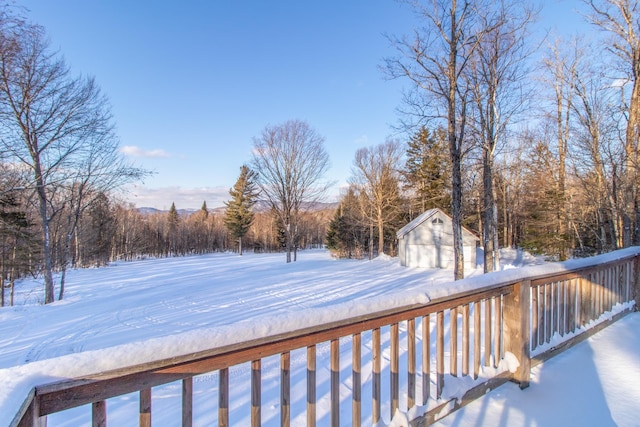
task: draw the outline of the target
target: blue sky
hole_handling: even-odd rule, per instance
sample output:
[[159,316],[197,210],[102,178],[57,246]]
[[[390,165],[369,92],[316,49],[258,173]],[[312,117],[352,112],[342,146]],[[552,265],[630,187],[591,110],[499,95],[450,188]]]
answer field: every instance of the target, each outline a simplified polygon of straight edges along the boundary
[[[332,198],[347,183],[355,151],[359,148],[380,143],[395,133],[393,126],[397,121],[396,109],[400,103],[402,82],[386,80],[379,69],[384,58],[394,53],[384,34],[405,34],[412,30],[412,14],[394,0],[250,0],[131,1],[117,0],[23,0],[31,20],[45,26],[55,48],[59,49],[75,73],[93,75],[110,100],[123,152],[138,165],[156,173],[131,190],[125,197],[138,206],[166,209],[175,201],[177,208],[199,208],[205,199],[209,207],[221,207],[238,175],[240,166],[250,160],[252,141],[266,125],[275,125],[290,119],[305,120],[325,138],[332,165],[327,178],[336,183]],[[551,0],[546,3],[541,27],[551,28],[559,22],[574,20],[572,10],[580,2]]]

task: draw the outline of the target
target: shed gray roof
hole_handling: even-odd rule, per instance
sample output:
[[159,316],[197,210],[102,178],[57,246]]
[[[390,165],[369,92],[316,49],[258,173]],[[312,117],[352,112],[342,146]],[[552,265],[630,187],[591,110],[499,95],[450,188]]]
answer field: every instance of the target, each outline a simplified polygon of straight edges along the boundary
[[[398,239],[401,238],[413,230],[432,217],[439,213],[446,218],[452,223],[452,218],[438,208],[434,208],[424,212],[413,220],[397,231],[396,235]],[[462,226],[463,237],[465,234],[469,237],[472,237],[478,240],[480,239],[468,230]]]

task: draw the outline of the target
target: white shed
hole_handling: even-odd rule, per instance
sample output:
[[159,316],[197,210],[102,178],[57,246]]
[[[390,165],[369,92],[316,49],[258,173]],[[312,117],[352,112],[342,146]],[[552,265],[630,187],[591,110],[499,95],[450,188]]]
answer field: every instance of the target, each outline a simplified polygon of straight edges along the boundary
[[[402,266],[414,267],[454,269],[453,232],[452,219],[439,209],[432,209],[425,212],[406,225],[397,232],[399,257]],[[473,233],[463,228],[463,249],[465,269],[476,269],[476,250],[479,240]]]

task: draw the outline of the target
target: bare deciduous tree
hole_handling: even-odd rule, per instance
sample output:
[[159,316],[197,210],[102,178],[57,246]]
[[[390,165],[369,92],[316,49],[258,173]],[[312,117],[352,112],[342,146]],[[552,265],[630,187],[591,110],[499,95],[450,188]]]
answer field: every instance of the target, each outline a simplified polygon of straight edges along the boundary
[[578,40],[574,40],[570,43],[558,40],[550,50],[548,55],[543,61],[548,76],[547,85],[552,88],[553,111],[548,114],[556,129],[557,161],[559,202],[558,209],[558,242],[562,245],[559,257],[563,260],[567,258],[567,245],[570,222],[569,214],[566,208],[567,194],[567,160],[569,152],[570,135],[576,82],[576,77],[578,62],[581,54]]
[[[0,118],[3,150],[8,153],[12,161],[22,164],[31,174],[31,182],[38,208],[41,231],[44,267],[45,303],[54,301],[52,245],[50,228],[52,219],[73,201],[76,216],[86,207],[89,190],[108,190],[139,176],[139,171],[121,162],[116,149],[111,116],[106,98],[102,95],[93,78],[72,77],[68,65],[50,48],[42,27],[24,23],[20,31],[3,32],[0,50]],[[73,233],[73,220],[67,233]]]
[[402,148],[400,142],[390,140],[385,143],[372,147],[361,148],[356,152],[352,174],[351,183],[356,187],[366,203],[362,208],[362,215],[377,229],[378,239],[378,253],[384,253],[384,236],[385,226],[399,216],[401,208],[400,193],[400,163],[402,156]]
[[509,125],[516,115],[524,109],[531,95],[525,88],[525,79],[528,73],[527,59],[531,53],[531,46],[526,43],[529,27],[535,17],[535,13],[521,2],[511,1],[503,1],[496,4],[497,13],[486,16],[483,27],[489,29],[484,35],[475,51],[467,74],[475,108],[475,125],[482,151],[483,179],[483,224],[484,272],[499,270],[498,220],[498,210],[494,185],[495,156],[499,143],[503,143]]
[[291,263],[291,253],[293,249],[295,262],[297,256],[296,247],[300,214],[304,207],[317,201],[325,194],[329,184],[322,180],[329,166],[329,157],[324,147],[324,138],[305,122],[298,120],[291,120],[276,126],[266,126],[260,137],[254,138],[254,147],[251,165],[258,175],[257,183],[279,221],[283,224],[286,243],[286,260]]
[[612,53],[618,65],[617,69],[620,74],[615,77],[619,80],[626,80],[626,85],[631,87],[630,92],[624,97],[627,120],[625,135],[625,145],[624,184],[623,195],[624,201],[623,224],[623,243],[625,247],[634,244],[640,244],[640,192],[638,188],[639,165],[640,157],[639,147],[640,133],[640,59],[640,3],[636,0],[584,0],[591,10],[588,19],[611,37],[605,44],[607,52]]
[[470,89],[462,77],[483,35],[487,30],[479,18],[491,10],[490,5],[482,0],[431,0],[423,2],[416,0],[406,0],[419,19],[422,27],[415,30],[412,38],[395,38],[391,40],[398,49],[400,57],[386,60],[386,73],[393,78],[407,78],[412,82],[414,90],[406,97],[405,104],[409,107],[408,116],[422,122],[430,120],[446,121],[447,134],[452,171],[452,213],[454,248],[454,278],[458,280],[464,277],[464,267],[462,233],[463,208],[462,203],[462,166],[467,118],[467,110],[470,100]]

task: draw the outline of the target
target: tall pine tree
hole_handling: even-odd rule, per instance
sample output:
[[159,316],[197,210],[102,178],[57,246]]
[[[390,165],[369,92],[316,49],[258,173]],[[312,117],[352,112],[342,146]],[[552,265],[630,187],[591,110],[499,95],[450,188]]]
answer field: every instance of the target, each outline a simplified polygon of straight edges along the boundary
[[428,128],[422,127],[409,139],[406,154],[406,161],[403,175],[405,182],[405,189],[409,190],[411,195],[411,213],[412,218],[431,208],[440,208],[446,212],[450,211],[451,200],[450,179],[450,165],[447,152],[446,130],[439,128],[431,133]]
[[167,234],[168,252],[169,256],[170,255],[176,256],[178,251],[178,226],[180,218],[174,203],[173,201],[168,214],[167,226],[168,226]]
[[254,214],[252,209],[256,202],[259,194],[255,180],[257,174],[244,164],[241,168],[241,173],[233,188],[229,192],[232,199],[224,204],[227,206],[224,223],[231,235],[238,240],[238,252],[242,256],[242,239],[248,232],[254,219]]

